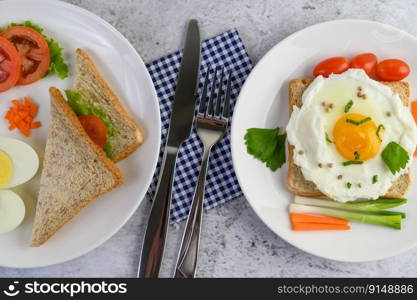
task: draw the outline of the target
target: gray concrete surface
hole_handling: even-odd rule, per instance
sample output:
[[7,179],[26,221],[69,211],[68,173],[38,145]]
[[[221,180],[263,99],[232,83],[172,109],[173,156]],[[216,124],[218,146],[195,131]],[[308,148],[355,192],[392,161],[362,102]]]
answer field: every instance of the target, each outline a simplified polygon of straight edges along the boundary
[[[67,0],[71,3],[87,9],[109,22],[128,38],[141,55],[145,63],[178,49],[181,45],[185,23],[190,18],[200,19],[203,37],[209,37],[234,27],[238,29],[251,57],[256,62],[275,44],[290,34],[312,24],[335,19],[355,18],[373,20],[390,24],[417,35],[417,1],[318,1],[296,0],[245,1],[163,0],[159,1],[133,0]],[[402,255],[381,261],[365,263],[344,263],[327,260],[310,255],[289,245],[266,228],[256,216],[243,197],[211,210],[205,215],[200,262],[198,272],[198,277],[381,277],[406,277],[417,276],[417,248]],[[113,237],[99,248],[79,258],[63,264],[43,268],[24,270],[0,268],[0,277],[62,277],[130,277],[135,276],[143,232],[150,206],[148,200],[142,205],[128,223]],[[183,224],[170,227],[170,237],[162,274],[167,277],[171,274]]]

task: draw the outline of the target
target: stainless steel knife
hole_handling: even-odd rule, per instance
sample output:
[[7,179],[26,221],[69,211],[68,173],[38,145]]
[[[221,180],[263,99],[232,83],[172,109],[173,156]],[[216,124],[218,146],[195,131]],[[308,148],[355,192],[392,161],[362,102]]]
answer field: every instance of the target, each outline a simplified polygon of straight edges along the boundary
[[188,25],[187,35],[180,68],[171,115],[170,122],[160,174],[156,192],[154,198],[142,248],[138,277],[150,278],[154,278],[158,277],[164,250],[166,235],[169,222],[173,181],[175,173],[175,166],[180,145],[190,136],[194,115],[199,74],[201,45],[199,28],[197,20],[191,20]]

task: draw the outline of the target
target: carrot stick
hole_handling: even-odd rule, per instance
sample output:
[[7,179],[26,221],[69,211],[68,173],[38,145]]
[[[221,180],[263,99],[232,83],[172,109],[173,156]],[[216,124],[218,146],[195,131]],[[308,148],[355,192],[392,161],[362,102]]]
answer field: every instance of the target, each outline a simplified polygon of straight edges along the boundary
[[292,213],[290,214],[291,222],[296,223],[312,223],[331,224],[348,225],[349,221],[344,219],[332,217],[324,216],[320,216],[302,213]]
[[313,223],[302,223],[292,222],[292,230],[295,231],[304,231],[325,230],[349,230],[352,228],[348,225],[344,224],[333,224]]

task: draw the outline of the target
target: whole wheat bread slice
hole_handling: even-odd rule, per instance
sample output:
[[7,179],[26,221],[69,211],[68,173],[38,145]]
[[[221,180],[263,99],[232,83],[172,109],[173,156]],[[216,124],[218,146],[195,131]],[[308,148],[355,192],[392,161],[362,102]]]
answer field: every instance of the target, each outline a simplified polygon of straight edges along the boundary
[[77,48],[76,53],[76,71],[73,89],[77,91],[81,91],[84,95],[83,100],[99,108],[104,111],[116,129],[115,133],[109,137],[113,152],[113,161],[116,162],[127,157],[143,143],[143,136],[141,131],[137,125],[124,109],[120,101],[101,75],[86,51]]
[[94,199],[112,190],[123,182],[122,174],[112,161],[107,158],[105,154],[87,135],[77,117],[67,103],[58,89],[50,88],[51,100],[51,119],[45,151],[45,157],[41,176],[40,187],[32,236],[31,246],[41,246],[65,224]]
[[[290,191],[297,195],[309,197],[319,197],[324,196],[317,188],[314,183],[305,179],[300,168],[294,163],[293,156],[293,146],[289,145],[289,163],[287,179],[287,186]],[[295,79],[290,82],[289,89],[289,110],[291,115],[293,108],[293,104],[300,108],[302,105],[302,95],[306,89],[313,80],[311,79]],[[402,197],[407,191],[411,181],[410,174],[408,173],[402,175],[397,179],[384,197],[397,198]],[[400,98],[405,106],[408,106],[410,93],[409,88],[409,84],[406,82],[380,82],[390,87]]]

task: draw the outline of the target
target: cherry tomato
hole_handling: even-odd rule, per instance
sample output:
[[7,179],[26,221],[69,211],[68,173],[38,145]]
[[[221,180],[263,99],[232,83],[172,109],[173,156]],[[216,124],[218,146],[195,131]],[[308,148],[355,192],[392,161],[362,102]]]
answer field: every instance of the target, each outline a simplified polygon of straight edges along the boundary
[[16,84],[20,77],[21,71],[21,66],[20,68],[21,63],[19,54],[13,44],[6,39],[0,36],[0,92],[3,92],[11,88]]
[[348,69],[349,67],[349,62],[347,58],[341,57],[333,57],[322,61],[317,65],[316,66],[313,71],[313,75],[316,76],[323,75],[321,76],[327,77],[331,74],[338,74],[342,73]]
[[107,128],[102,120],[98,117],[94,115],[83,115],[78,117],[81,123],[81,124],[89,136],[96,144],[102,148],[104,148],[105,145],[107,140]]
[[398,81],[403,79],[408,76],[409,72],[410,74],[410,69],[407,63],[401,60],[397,59],[388,59],[383,61],[382,61],[377,65],[376,69],[376,73],[377,77],[381,80],[388,81]]
[[48,71],[50,60],[50,54],[48,44],[43,35],[31,28],[23,26],[14,26],[6,29],[1,35],[14,44],[20,55],[21,63],[21,76],[18,82],[19,85],[26,85],[34,82],[42,78]]
[[350,64],[350,68],[356,68],[363,69],[368,75],[372,74],[377,64],[377,58],[375,54],[371,53],[364,53],[356,56],[352,59]]

